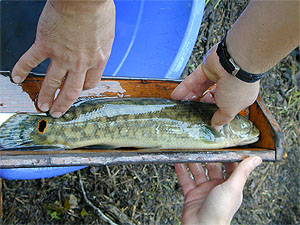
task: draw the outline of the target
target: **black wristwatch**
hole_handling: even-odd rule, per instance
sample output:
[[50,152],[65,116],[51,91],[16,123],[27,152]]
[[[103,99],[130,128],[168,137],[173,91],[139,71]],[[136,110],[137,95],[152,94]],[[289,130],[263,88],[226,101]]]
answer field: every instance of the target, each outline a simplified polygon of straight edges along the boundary
[[259,80],[263,77],[263,74],[252,74],[247,72],[243,70],[235,63],[233,59],[228,52],[225,43],[227,34],[222,40],[218,45],[217,52],[218,57],[219,55],[219,59],[220,63],[225,70],[230,74],[236,77],[245,82],[252,83],[253,83]]

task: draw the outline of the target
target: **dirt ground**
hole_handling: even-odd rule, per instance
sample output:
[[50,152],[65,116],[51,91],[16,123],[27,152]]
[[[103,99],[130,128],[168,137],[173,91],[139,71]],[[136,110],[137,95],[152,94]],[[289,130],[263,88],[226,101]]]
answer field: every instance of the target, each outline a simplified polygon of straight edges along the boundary
[[[98,213],[96,208],[92,208],[89,203],[91,203],[117,224],[180,224],[180,220],[184,198],[176,177],[173,165],[165,164],[147,165],[118,165],[98,167],[90,167],[80,171],[49,179],[18,181],[3,180],[3,224],[108,224]],[[299,151],[300,147],[300,94],[299,47],[267,73],[262,82],[260,95],[280,125],[284,134],[284,160],[276,163],[264,163],[252,173],[246,184],[243,204],[233,219],[232,224],[295,224],[300,223],[300,181],[299,177],[300,163]],[[201,61],[205,52],[213,45],[219,41],[247,5],[247,1],[223,1],[214,9],[217,0],[212,0],[206,8],[199,36],[188,64],[184,72],[183,77],[192,72]],[[80,188],[82,183],[84,191]],[[85,195],[90,200],[85,199]]]

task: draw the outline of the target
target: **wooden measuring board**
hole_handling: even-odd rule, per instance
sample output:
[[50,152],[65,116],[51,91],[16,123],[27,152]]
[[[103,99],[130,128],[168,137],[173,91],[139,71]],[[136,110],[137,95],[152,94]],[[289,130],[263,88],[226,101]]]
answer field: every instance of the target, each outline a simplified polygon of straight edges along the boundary
[[[283,136],[277,123],[259,97],[254,104],[240,114],[248,116],[251,121],[257,126],[261,133],[259,141],[249,146],[210,150],[202,149],[196,150],[186,149],[182,150],[174,149],[165,150],[151,149],[136,149],[132,148],[120,149],[111,149],[107,150],[99,149],[50,150],[4,150],[0,151],[0,168],[40,167],[51,166],[99,165],[138,163],[163,163],[186,162],[219,162],[240,161],[246,157],[256,155],[261,157],[265,161],[274,161],[282,159],[283,145]],[[110,78],[104,77],[95,89],[83,91],[81,97],[99,98],[116,97],[120,98],[139,97],[164,98],[169,99],[171,94],[174,89],[180,82],[179,80],[115,78]],[[22,84],[15,84],[11,81],[9,72],[0,72],[0,113],[15,112],[25,112],[34,113],[39,112],[36,107],[36,101],[43,80],[43,76],[30,75]]]

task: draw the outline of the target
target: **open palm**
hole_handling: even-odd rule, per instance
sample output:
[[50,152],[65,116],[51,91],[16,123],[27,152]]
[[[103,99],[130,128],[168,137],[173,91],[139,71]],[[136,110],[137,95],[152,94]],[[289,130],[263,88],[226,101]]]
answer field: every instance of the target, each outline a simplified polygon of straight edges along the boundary
[[178,178],[183,190],[185,198],[184,207],[182,215],[182,224],[229,224],[232,218],[242,203],[242,194],[243,188],[248,176],[255,167],[261,163],[261,159],[258,157],[249,157],[239,165],[236,163],[224,163],[226,176],[224,178],[222,168],[219,163],[207,163],[206,166],[208,173],[208,178],[200,163],[189,163],[188,166],[194,178],[190,176],[184,164],[175,164],[175,167]]

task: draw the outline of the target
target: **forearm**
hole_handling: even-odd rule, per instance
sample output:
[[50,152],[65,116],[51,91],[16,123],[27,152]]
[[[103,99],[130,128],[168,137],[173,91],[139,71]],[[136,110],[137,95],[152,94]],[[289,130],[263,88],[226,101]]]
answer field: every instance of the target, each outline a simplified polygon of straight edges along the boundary
[[262,1],[252,0],[246,9],[232,27],[228,33],[226,43],[228,51],[237,64],[244,70],[248,72],[257,74],[265,72],[271,68],[290,52],[300,44],[299,1],[280,1],[276,0]]
[[57,11],[66,15],[72,15],[76,14],[87,15],[93,16],[91,15],[96,14],[99,9],[100,8],[104,6],[108,1],[113,1],[111,0],[48,0],[48,1]]
[[[95,48],[95,46],[89,43],[98,43],[110,42],[114,38],[112,30],[114,30],[115,16],[115,9],[113,0],[88,0],[84,1],[80,0],[48,0],[42,13],[41,17],[49,19],[40,20],[38,26],[39,33],[37,33],[36,42],[39,42],[42,38],[47,37],[47,41],[50,41],[72,50],[79,49],[90,52],[99,52],[99,48]],[[108,35],[103,35],[109,30]],[[106,48],[102,43],[101,48]],[[111,46],[107,45],[108,49]]]

